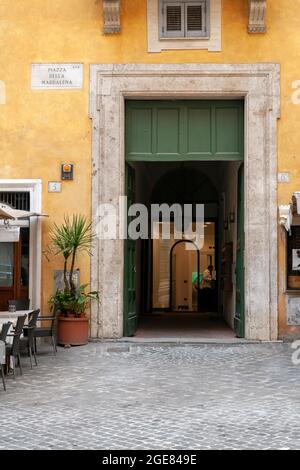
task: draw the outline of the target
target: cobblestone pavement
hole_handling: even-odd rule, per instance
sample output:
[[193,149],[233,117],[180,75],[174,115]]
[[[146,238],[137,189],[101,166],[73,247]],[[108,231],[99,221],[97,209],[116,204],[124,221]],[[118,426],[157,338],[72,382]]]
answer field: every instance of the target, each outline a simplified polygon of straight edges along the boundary
[[122,343],[91,343],[85,347],[58,350],[57,358],[43,353],[39,358],[39,366],[30,371],[27,358],[23,358],[24,375],[16,380],[7,379],[7,393],[3,392],[0,385],[0,449],[179,449],[300,449],[300,366],[293,365],[291,361],[292,350],[289,344],[199,345],[170,346],[166,345],[130,345]]

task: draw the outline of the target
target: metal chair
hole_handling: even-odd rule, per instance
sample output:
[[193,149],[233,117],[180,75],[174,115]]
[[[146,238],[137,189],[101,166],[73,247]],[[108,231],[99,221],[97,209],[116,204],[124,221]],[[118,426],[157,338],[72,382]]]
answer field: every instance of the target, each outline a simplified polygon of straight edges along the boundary
[[57,344],[56,337],[56,316],[42,316],[38,318],[39,323],[40,322],[46,322],[44,321],[50,322],[50,325],[46,327],[39,327],[35,328],[34,333],[35,347],[35,351],[37,354],[37,344],[36,339],[39,338],[51,337],[53,349],[54,351],[54,355],[56,355],[57,349],[56,342]]
[[2,328],[0,334],[0,341],[3,341],[5,343],[7,335],[12,324],[12,322],[7,322],[2,325]]
[[30,306],[30,300],[28,299],[20,299],[16,300],[8,300],[8,307],[13,305],[16,307],[16,311],[29,310]]
[[5,342],[0,340],[0,368],[2,379],[2,380],[4,391],[6,391],[5,374],[4,367],[6,362],[5,349]]
[[18,316],[16,327],[13,334],[8,334],[7,337],[13,337],[13,343],[11,344],[7,344],[6,347],[6,354],[7,362],[6,360],[7,366],[10,362],[11,358],[13,362],[13,377],[15,378],[16,357],[18,360],[18,364],[20,371],[21,376],[23,374],[22,369],[20,357],[20,339],[23,329],[27,315],[22,315],[24,316]]
[[32,370],[32,354],[34,357],[36,367],[38,365],[36,356],[34,338],[34,332],[37,326],[37,321],[40,313],[39,309],[32,312],[28,315],[29,320],[28,322],[28,326],[24,326],[23,329],[24,336],[20,338],[20,352],[27,350],[30,358],[30,362],[31,368]]
[[6,346],[5,344],[8,333],[12,324],[12,322],[7,322],[2,325],[2,328],[0,334],[0,368],[2,377],[2,381],[5,392],[6,390],[5,378],[5,374],[6,356]]

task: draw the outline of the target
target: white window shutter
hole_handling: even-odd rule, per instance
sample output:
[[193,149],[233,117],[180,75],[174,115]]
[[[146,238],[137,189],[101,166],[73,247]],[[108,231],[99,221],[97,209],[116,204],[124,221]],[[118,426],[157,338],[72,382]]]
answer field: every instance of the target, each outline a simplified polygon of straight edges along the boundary
[[163,27],[163,37],[184,37],[184,29],[185,24],[184,19],[184,6],[183,2],[166,2],[164,5],[163,18],[164,16]]
[[207,32],[206,31],[206,2],[189,2],[185,3],[185,19],[186,37],[194,37],[205,36]]

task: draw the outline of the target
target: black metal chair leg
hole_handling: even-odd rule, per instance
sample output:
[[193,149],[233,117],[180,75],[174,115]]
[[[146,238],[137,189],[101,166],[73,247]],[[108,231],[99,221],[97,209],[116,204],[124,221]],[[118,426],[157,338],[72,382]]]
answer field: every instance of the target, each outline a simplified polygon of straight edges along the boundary
[[38,367],[37,357],[36,356],[35,349],[33,346],[32,351],[34,358],[36,367],[37,365]]
[[34,340],[34,344],[35,352],[37,355],[37,340],[35,336]]
[[18,354],[18,363],[20,370],[20,374],[23,375],[22,366],[21,365],[20,354]]
[[33,369],[32,360],[32,355],[31,348],[29,345],[28,350],[30,359],[30,363],[31,369]]
[[15,372],[16,362],[14,356],[11,356],[12,360],[13,372],[13,378],[15,379],[16,377]]
[[4,372],[5,374],[4,367],[5,366],[1,365],[1,370],[2,380],[4,391],[6,391],[6,386]]

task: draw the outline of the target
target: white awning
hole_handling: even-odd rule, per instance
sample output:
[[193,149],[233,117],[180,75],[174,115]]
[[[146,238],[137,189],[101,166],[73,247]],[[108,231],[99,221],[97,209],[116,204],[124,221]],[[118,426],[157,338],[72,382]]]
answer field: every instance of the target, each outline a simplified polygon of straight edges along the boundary
[[13,220],[32,217],[35,216],[44,216],[48,217],[48,215],[34,212],[18,210],[14,209],[8,205],[6,204],[0,203],[0,219],[5,220]]

